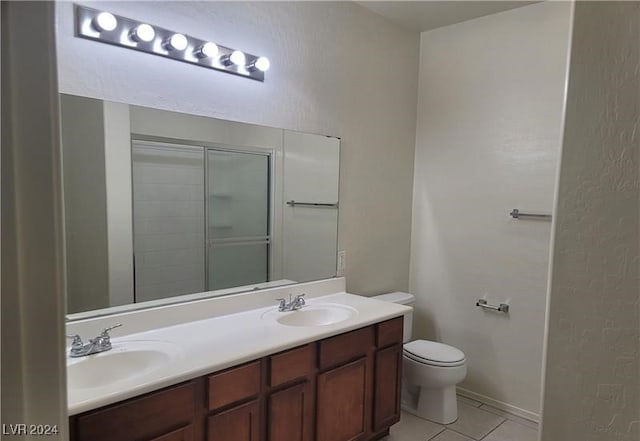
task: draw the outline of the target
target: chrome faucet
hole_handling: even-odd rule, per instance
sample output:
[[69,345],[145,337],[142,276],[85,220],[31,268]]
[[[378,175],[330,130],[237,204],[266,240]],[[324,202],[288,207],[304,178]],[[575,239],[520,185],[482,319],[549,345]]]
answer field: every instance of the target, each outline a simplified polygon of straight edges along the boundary
[[110,339],[109,331],[123,325],[119,324],[105,329],[97,337],[90,339],[88,343],[84,344],[81,337],[77,334],[66,337],[72,339],[71,349],[69,355],[71,357],[81,357],[106,351],[112,349],[112,345]]
[[299,309],[303,307],[306,303],[303,298],[305,294],[296,295],[296,296],[292,301],[290,293],[289,298],[289,302],[287,303],[286,299],[282,298],[274,299],[279,302],[278,311],[282,312],[287,311],[294,311]]

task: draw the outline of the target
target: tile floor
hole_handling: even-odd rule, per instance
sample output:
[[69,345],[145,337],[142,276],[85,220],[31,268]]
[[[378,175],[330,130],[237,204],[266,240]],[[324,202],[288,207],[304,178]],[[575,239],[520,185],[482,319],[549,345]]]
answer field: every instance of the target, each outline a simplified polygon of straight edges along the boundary
[[538,425],[536,423],[470,399],[458,396],[458,421],[448,425],[442,425],[421,419],[405,412],[402,413],[401,421],[391,428],[389,436],[385,437],[383,441],[537,441]]

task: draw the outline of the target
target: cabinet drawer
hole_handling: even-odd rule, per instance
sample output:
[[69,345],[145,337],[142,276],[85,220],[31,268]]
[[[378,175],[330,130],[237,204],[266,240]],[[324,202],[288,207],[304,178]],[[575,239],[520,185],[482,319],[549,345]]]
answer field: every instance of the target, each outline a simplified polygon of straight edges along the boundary
[[319,361],[320,369],[324,369],[333,366],[352,360],[358,357],[366,355],[370,349],[374,346],[374,326],[367,327],[329,338],[320,342],[320,350]]
[[376,345],[379,349],[394,344],[401,344],[403,340],[403,317],[399,317],[377,324],[377,332]]
[[287,382],[293,380],[307,376],[313,372],[314,364],[314,344],[310,344],[271,356],[269,360],[270,367],[269,372],[269,385],[273,387]]
[[196,384],[192,382],[147,395],[75,417],[75,441],[126,441],[157,438],[164,440],[162,436],[173,430],[190,424],[194,415],[196,398],[195,389]]
[[261,365],[260,361],[256,361],[215,374],[208,377],[208,406],[209,410],[214,410],[232,403],[256,396],[260,392],[261,376]]

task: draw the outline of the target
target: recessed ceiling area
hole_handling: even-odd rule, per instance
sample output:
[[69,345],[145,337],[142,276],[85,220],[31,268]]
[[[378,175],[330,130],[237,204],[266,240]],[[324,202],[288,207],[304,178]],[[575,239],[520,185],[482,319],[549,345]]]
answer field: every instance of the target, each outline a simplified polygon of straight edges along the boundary
[[479,1],[360,1],[356,3],[393,21],[408,29],[421,32],[491,14],[528,5],[538,1]]

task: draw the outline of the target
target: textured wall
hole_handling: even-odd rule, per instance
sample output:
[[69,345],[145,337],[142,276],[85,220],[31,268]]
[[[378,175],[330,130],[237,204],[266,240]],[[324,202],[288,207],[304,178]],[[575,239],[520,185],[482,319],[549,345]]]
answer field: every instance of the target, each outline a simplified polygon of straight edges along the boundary
[[542,440],[619,441],[637,441],[640,437],[640,255],[640,2],[576,2],[565,128],[560,173],[548,319],[548,333],[543,412]]
[[[550,213],[552,209],[556,171],[561,139],[561,128],[569,35],[569,3],[545,2],[422,33],[415,171],[411,276],[411,292],[416,295],[415,330],[418,337],[438,339],[464,350],[468,360],[468,376],[461,386],[483,400],[534,418],[539,411],[545,305],[551,224],[545,221],[513,220],[507,215],[513,208]],[[507,302],[512,306],[509,315],[486,312],[474,306],[477,299],[486,296],[490,303]]]
[[62,2],[57,5],[57,43],[61,92],[308,132],[333,135],[342,137],[341,148],[339,247],[347,250],[347,276],[349,290],[360,294],[408,288],[413,153],[414,149],[418,51],[419,37],[351,2],[91,2],[92,6],[180,31],[270,57],[272,65],[265,82],[261,83],[134,51],[73,37],[72,3]]

